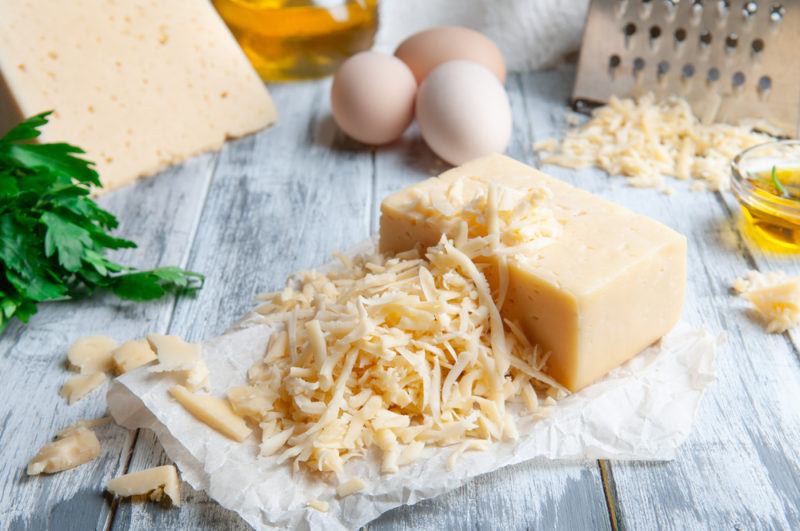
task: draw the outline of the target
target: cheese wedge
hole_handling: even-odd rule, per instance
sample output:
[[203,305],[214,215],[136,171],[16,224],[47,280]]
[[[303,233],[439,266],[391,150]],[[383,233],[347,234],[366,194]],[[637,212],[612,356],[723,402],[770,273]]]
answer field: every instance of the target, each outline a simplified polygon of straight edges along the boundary
[[[441,192],[462,178],[495,183],[512,188],[527,187],[533,182],[548,187],[553,194],[549,204],[562,230],[553,242],[531,253],[508,260],[508,286],[502,312],[503,317],[519,324],[529,340],[552,352],[546,367],[547,373],[570,390],[576,391],[594,382],[663,336],[679,319],[684,301],[687,241],[685,237],[662,224],[553,178],[505,156],[491,155],[456,168],[385,198],[381,206],[380,246],[381,252],[399,252],[420,245],[426,247],[436,244],[443,233],[456,239],[455,226],[419,213],[415,206],[420,195]],[[498,287],[497,267],[488,267],[487,278],[497,294]]]
[[47,142],[68,142],[84,148],[87,158],[97,163],[102,182],[107,189],[118,187],[203,151],[219,148],[226,139],[254,132],[274,122],[276,115],[269,93],[209,1],[183,0],[156,1],[140,0],[45,0],[27,1],[0,2],[0,134],[25,117],[51,110],[55,111],[40,140]]

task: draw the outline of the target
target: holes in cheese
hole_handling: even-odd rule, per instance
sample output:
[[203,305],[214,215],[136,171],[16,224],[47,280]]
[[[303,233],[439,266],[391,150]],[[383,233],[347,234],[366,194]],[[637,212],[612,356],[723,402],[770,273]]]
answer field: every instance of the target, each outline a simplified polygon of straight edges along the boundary
[[152,501],[164,501],[164,495],[168,498],[173,506],[181,506],[180,491],[180,480],[176,468],[172,465],[165,465],[119,476],[109,481],[106,488],[112,494],[123,497],[140,496],[146,496]]
[[147,364],[157,359],[157,356],[146,339],[135,340],[127,341],[113,351],[112,354],[113,367],[116,374],[120,375]]
[[94,390],[101,386],[107,380],[107,376],[102,372],[94,372],[94,373],[75,376],[67,380],[63,385],[59,393],[71,404],[75,403]]
[[83,374],[88,374],[96,372],[106,372],[111,370],[112,362],[112,352],[117,346],[116,341],[110,337],[98,335],[79,338],[69,348],[67,354],[68,366],[73,370],[79,371]]
[[36,455],[29,463],[27,469],[27,475],[37,475],[43,473],[54,473],[69,469],[91,461],[100,454],[100,445],[95,433],[80,423],[61,431],[57,436],[56,440],[43,446]]
[[227,400],[218,397],[193,393],[184,387],[179,385],[169,389],[170,394],[190,413],[198,419],[228,438],[241,442],[250,435],[251,431],[243,419],[236,414]]

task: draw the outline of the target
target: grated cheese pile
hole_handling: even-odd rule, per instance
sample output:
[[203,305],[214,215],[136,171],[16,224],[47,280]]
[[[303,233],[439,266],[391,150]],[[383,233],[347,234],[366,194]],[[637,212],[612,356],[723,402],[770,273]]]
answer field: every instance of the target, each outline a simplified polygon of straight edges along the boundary
[[757,312],[765,322],[767,333],[782,333],[800,324],[800,276],[790,276],[783,272],[772,272],[764,274],[756,271],[749,271],[746,277],[737,279],[733,285],[733,289],[752,304]]
[[727,190],[729,186],[730,161],[743,149],[772,140],[768,135],[753,132],[751,127],[717,123],[706,125],[700,123],[685,99],[675,97],[656,103],[652,93],[635,100],[612,97],[608,104],[595,110],[590,120],[581,126],[570,131],[560,143],[552,138],[534,144],[534,149],[544,154],[542,162],[571,168],[598,167],[610,174],[628,176],[632,186],[654,188],[667,191],[664,177],[669,176],[684,180],[695,179],[692,190]]
[[537,394],[545,394],[547,406],[565,391],[541,371],[548,357],[530,344],[514,323],[502,320],[480,265],[444,237],[438,246],[429,248],[424,258],[415,250],[390,257],[378,254],[351,259],[341,256],[342,267],[326,275],[314,271],[297,274],[283,291],[261,297],[265,302],[256,309],[267,322],[283,324],[283,330],[273,334],[264,359],[248,370],[248,386],[230,389],[228,398],[235,412],[259,424],[262,431],[261,456],[276,455],[280,463],[291,459],[297,469],[302,463],[314,470],[336,474],[342,495],[359,489],[357,478],[343,478],[343,463],[362,456],[374,445],[382,452],[381,472],[392,473],[417,458],[425,446],[461,444],[456,453],[484,448],[481,444],[464,444],[465,440],[492,441],[517,438],[515,423],[507,407],[510,400],[520,400],[536,415],[546,414]]

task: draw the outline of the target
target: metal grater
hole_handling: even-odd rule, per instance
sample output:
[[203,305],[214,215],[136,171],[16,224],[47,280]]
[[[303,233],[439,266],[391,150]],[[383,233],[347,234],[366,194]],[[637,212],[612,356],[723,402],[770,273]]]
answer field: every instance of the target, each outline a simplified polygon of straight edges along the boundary
[[577,109],[607,102],[612,95],[635,96],[651,91],[660,99],[674,94],[686,98],[699,118],[706,123],[717,121],[735,123],[745,120],[767,121],[770,132],[785,136],[797,137],[800,124],[800,0],[773,1],[649,0],[592,0],[587,17],[572,101]]

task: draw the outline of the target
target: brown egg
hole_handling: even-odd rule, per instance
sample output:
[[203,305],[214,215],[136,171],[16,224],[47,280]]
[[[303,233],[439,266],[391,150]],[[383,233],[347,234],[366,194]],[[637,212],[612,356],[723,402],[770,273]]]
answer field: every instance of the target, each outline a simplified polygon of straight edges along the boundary
[[376,52],[369,51],[356,54],[343,63],[335,74],[331,91],[331,107],[334,119],[341,129],[352,138],[371,145],[378,145],[391,142],[400,137],[412,120],[417,85],[410,69],[399,58]]
[[401,43],[395,52],[395,56],[405,62],[414,74],[419,85],[431,71],[440,64],[453,60],[467,60],[479,63],[494,73],[502,84],[505,80],[506,72],[503,56],[494,42],[479,32],[463,27],[451,27],[446,26],[431,28],[415,34],[409,37]]

